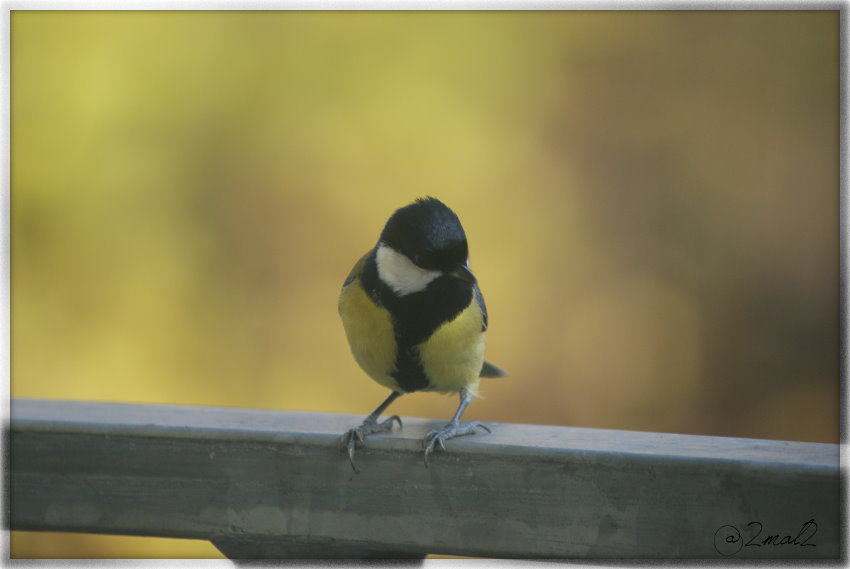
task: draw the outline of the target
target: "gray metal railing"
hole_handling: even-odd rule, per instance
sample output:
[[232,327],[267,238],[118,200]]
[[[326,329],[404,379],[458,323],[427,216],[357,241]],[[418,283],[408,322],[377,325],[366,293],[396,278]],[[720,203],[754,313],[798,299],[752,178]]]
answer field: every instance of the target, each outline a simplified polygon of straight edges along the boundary
[[362,472],[356,475],[337,446],[339,435],[362,420],[360,416],[215,408],[142,405],[48,400],[12,400],[10,434],[10,529],[83,532],[206,539],[231,558],[308,558],[421,557],[429,553],[504,558],[837,558],[840,553],[839,445],[546,426],[491,424],[492,434],[451,440],[448,452],[437,451],[428,469],[423,464],[420,438],[445,421],[406,418],[403,431],[371,437],[357,456]]

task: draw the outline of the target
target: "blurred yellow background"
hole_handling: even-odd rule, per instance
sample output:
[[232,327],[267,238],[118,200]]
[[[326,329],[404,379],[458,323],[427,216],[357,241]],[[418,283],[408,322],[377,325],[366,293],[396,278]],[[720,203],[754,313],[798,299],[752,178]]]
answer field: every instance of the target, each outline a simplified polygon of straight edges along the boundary
[[[352,265],[374,242],[391,211],[422,195],[436,195],[458,213],[469,236],[472,262],[491,311],[487,359],[511,372],[510,378],[485,380],[465,419],[828,442],[838,442],[839,12],[46,12],[13,11],[11,18],[11,396],[369,413],[387,393],[361,372],[350,355],[336,310],[337,291]],[[14,557],[221,557],[210,544],[189,541],[15,532],[11,543]],[[457,401],[433,393],[402,397],[392,409],[403,416],[451,417]]]

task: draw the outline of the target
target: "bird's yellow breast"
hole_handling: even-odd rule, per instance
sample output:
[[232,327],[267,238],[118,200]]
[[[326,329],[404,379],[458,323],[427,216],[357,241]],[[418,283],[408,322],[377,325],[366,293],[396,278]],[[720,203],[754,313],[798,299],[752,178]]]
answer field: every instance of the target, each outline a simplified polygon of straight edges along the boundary
[[479,376],[484,360],[485,339],[482,330],[482,315],[474,296],[469,305],[452,320],[443,324],[424,342],[419,347],[420,358],[431,386],[427,390],[443,392],[456,392],[465,386],[472,395],[477,395]]
[[353,356],[362,369],[374,380],[384,386],[398,391],[398,385],[390,374],[394,370],[397,347],[391,316],[389,312],[375,304],[357,279],[342,289],[339,297],[338,308]]
[[[415,348],[430,385],[423,390],[443,392],[456,392],[465,387],[475,396],[483,362],[485,344],[482,329],[482,313],[473,296],[469,305],[452,320],[444,323],[433,332],[430,337]],[[390,389],[401,390],[392,374],[395,370],[397,347],[392,319],[389,311],[377,305],[362,286],[358,278],[343,288],[340,294],[338,306],[344,329],[354,358],[364,371],[376,382]]]

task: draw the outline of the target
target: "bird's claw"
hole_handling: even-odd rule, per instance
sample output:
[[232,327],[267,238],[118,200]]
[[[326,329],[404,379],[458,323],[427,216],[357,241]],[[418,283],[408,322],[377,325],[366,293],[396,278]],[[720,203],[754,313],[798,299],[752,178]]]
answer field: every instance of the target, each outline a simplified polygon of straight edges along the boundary
[[393,415],[380,423],[374,420],[366,420],[361,425],[346,432],[341,438],[339,442],[340,451],[347,451],[348,456],[352,467],[355,472],[359,473],[360,471],[354,459],[355,449],[363,447],[365,442],[366,437],[372,434],[383,432],[391,432],[394,420],[398,425],[400,430],[402,427],[402,421],[398,415]]
[[423,440],[423,444],[425,448],[424,457],[425,466],[429,467],[429,456],[434,453],[437,446],[446,451],[445,441],[457,437],[475,434],[475,429],[479,427],[490,433],[491,431],[487,425],[479,422],[472,422],[462,426],[450,423],[441,430],[434,430],[429,432]]

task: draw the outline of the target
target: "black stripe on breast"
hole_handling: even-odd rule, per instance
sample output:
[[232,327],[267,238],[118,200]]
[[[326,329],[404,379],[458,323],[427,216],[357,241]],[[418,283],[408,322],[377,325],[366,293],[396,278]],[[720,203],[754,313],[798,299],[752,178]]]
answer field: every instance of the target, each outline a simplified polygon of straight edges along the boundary
[[367,291],[376,302],[388,309],[392,316],[396,341],[398,345],[395,364],[395,371],[391,374],[401,389],[407,392],[426,389],[430,384],[419,357],[417,346],[425,341],[445,322],[453,320],[473,301],[473,285],[452,277],[440,277],[434,280],[422,291],[401,297],[398,296],[378,278],[376,261],[373,253],[366,262],[362,276],[362,282]]

